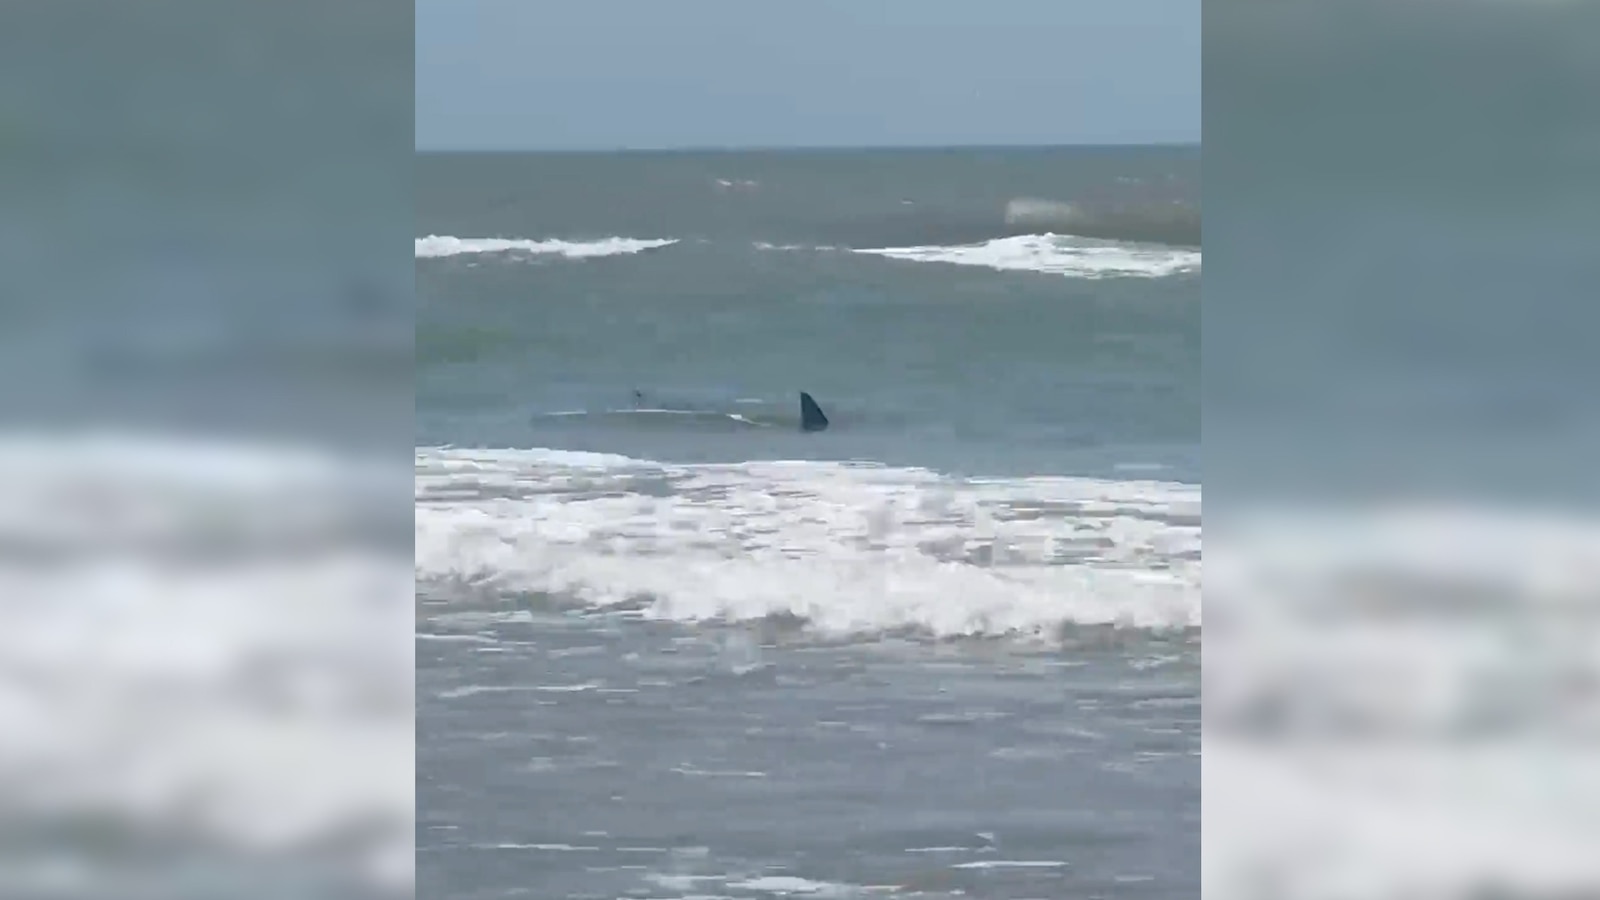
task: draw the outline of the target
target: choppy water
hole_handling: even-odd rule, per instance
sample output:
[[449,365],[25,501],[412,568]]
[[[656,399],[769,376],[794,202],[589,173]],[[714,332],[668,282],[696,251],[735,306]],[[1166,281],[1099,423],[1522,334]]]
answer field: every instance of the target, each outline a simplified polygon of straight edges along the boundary
[[[855,896],[866,892],[931,896],[1190,896],[1198,883],[1200,550],[1198,149],[420,156],[417,500],[419,889],[456,896]],[[798,432],[798,391],[815,394],[833,423],[824,434]]]

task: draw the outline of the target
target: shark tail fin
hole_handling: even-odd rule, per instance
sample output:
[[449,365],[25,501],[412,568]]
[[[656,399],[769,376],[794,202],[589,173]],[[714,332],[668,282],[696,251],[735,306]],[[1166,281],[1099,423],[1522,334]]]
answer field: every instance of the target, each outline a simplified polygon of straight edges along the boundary
[[820,407],[809,393],[801,392],[800,397],[801,419],[801,430],[807,432],[821,431],[827,429],[829,420]]

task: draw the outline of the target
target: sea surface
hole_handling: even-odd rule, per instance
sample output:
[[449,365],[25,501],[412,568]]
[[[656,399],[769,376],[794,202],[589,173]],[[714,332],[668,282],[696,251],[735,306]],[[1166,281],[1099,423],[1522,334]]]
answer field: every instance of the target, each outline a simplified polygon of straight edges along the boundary
[[413,32],[410,9],[360,0],[346,4],[286,4],[227,9],[204,3],[97,6],[87,30],[82,7],[10,7],[0,34],[0,576],[0,894],[9,897],[129,898],[410,896],[413,857],[411,508],[405,459],[412,417],[411,221]]
[[[1198,147],[559,154],[427,154],[417,157],[416,279],[417,885],[419,895],[460,897],[1194,897],[1200,885],[1200,153]],[[833,423],[825,433],[799,432],[798,392],[812,393]]]
[[1594,351],[1600,313],[1600,4],[1356,1],[1276,4],[1221,0],[1205,7],[1205,128],[1208,207],[1204,411],[1210,535],[1206,592],[1204,894],[1222,898],[1597,896],[1600,892],[1600,547],[1600,402],[1600,356]]

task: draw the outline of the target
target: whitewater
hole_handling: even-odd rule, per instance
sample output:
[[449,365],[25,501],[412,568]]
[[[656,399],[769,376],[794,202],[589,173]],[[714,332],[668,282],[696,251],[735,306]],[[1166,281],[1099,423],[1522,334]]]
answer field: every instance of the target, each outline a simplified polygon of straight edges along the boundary
[[[1006,157],[999,176],[974,156],[731,154],[422,157],[418,231],[417,436],[414,457],[419,888],[423,893],[510,896],[532,884],[547,896],[1193,896],[1199,857],[1202,516],[1198,389],[1201,256],[1178,209],[1198,209],[1198,153],[1141,151],[1110,159],[1069,152]],[[820,435],[798,429],[798,391],[813,393],[833,424]]]

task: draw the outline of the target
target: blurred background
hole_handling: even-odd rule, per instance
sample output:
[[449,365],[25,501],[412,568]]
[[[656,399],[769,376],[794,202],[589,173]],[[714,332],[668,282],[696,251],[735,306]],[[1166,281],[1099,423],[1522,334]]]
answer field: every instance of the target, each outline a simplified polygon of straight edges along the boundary
[[[360,896],[410,892],[412,860],[410,475],[411,393],[412,9],[376,3],[21,4],[0,32],[0,891],[7,896]],[[1206,312],[1206,441],[1213,499],[1212,630],[1205,653],[1205,891],[1218,897],[1582,896],[1600,886],[1600,542],[1594,298],[1600,295],[1600,5],[1577,3],[1213,0],[1206,8],[1206,155],[1212,191]]]
[[380,896],[411,892],[412,768],[410,569],[412,7],[374,2],[23,4],[7,10],[0,31],[0,893],[6,896],[205,897]]
[[1344,897],[1595,896],[1600,888],[1600,555],[1596,342],[1600,267],[1600,3],[1321,1],[1265,4],[1216,0],[1205,8],[1205,144],[1209,207],[1204,324],[1205,432],[1211,539],[1204,677],[1204,892],[1215,897]]

